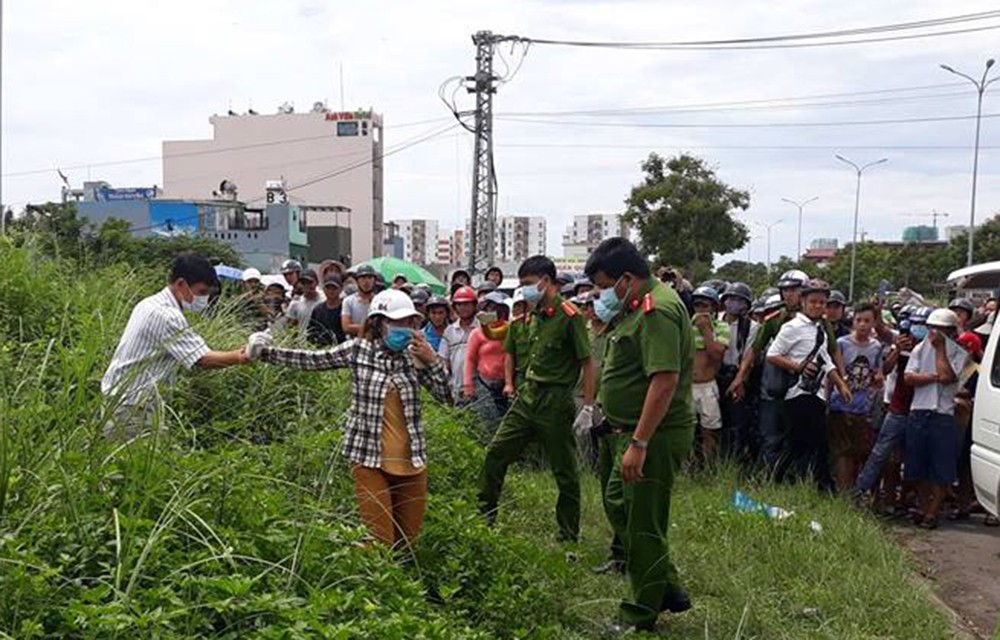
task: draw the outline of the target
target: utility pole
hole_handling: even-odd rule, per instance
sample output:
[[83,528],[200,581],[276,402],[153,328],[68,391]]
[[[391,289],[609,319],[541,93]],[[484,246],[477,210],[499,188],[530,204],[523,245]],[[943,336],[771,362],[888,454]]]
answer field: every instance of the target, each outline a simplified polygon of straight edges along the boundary
[[770,223],[766,223],[758,221],[754,222],[765,229],[766,229],[766,255],[768,276],[770,279],[771,269],[771,229],[783,221],[780,219]]
[[837,159],[849,165],[855,169],[857,177],[855,205],[853,228],[849,290],[848,300],[854,301],[854,287],[856,268],[856,256],[858,236],[858,228],[860,197],[861,178],[865,170],[874,166],[887,162],[886,158],[860,166],[852,161],[836,154]]
[[998,80],[1000,76],[987,80],[991,67],[995,64],[995,60],[991,58],[986,61],[985,68],[981,79],[977,80],[946,65],[940,65],[942,69],[968,80],[976,87],[978,95],[973,168],[969,226],[968,231],[967,266],[973,266],[973,257],[976,199],[978,167],[983,96],[986,89],[989,85]]
[[791,204],[798,208],[797,248],[796,262],[802,259],[802,224],[803,210],[806,205],[818,199],[818,195],[817,197],[813,197],[800,203],[787,198],[782,198],[783,201]]
[[493,71],[493,61],[496,44],[504,41],[515,40],[515,37],[498,35],[488,31],[480,31],[471,36],[476,48],[476,71],[474,75],[466,77],[467,91],[476,95],[476,104],[473,133],[474,139],[473,171],[471,195],[469,270],[471,274],[482,273],[493,264],[496,254],[495,239],[497,184],[493,156],[493,96],[496,92],[497,77]]

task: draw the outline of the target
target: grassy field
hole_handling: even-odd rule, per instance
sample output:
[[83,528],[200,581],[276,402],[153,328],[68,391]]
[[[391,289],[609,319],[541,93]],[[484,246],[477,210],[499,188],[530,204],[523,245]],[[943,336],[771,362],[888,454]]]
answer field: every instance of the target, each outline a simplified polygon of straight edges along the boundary
[[[553,481],[539,472],[520,468],[510,475],[499,527],[488,530],[475,510],[474,493],[483,455],[481,429],[469,415],[436,406],[427,411],[432,496],[425,530],[413,560],[405,563],[383,550],[363,547],[348,467],[337,453],[340,423],[346,404],[346,380],[339,375],[298,373],[262,365],[183,377],[164,401],[161,419],[169,434],[120,448],[101,438],[104,410],[98,384],[134,302],[162,286],[161,277],[117,266],[84,269],[0,242],[0,555],[0,637],[25,638],[596,638],[627,587],[621,578],[593,576],[588,569],[603,560],[608,535],[594,478],[586,478],[583,541],[568,548],[554,543]],[[948,638],[949,628],[911,577],[904,556],[874,522],[837,501],[820,499],[806,489],[742,486],[756,497],[797,512],[783,523],[737,512],[729,506],[737,477],[726,471],[717,476],[683,480],[677,488],[672,536],[675,558],[694,600],[695,610],[664,622],[672,638]],[[248,331],[226,312],[197,320],[198,330],[218,349],[243,343]],[[820,535],[808,530],[810,518],[823,524]]]

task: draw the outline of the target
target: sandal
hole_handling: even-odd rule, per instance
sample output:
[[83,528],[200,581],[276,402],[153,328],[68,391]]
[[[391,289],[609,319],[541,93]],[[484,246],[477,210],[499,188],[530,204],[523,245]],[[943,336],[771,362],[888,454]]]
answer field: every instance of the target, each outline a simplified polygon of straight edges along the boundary
[[999,519],[991,514],[987,514],[984,520],[984,525],[986,526],[995,527],[1000,526],[1000,519]]
[[922,528],[928,530],[933,530],[938,528],[939,524],[937,517],[926,517],[917,525]]

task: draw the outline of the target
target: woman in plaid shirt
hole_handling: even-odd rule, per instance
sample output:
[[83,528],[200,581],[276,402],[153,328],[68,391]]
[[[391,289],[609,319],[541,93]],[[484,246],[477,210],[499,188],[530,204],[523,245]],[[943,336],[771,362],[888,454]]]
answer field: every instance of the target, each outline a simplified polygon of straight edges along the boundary
[[452,404],[450,379],[442,361],[438,358],[418,328],[421,315],[404,292],[390,289],[380,293],[373,298],[361,336],[328,350],[312,351],[271,347],[269,334],[253,334],[248,347],[250,359],[307,370],[349,369],[352,377],[352,394],[343,443],[343,453],[353,464],[356,493],[362,521],[377,539],[390,546],[399,547],[410,543],[420,532],[427,501],[426,446],[421,417],[420,386],[426,387],[435,398],[447,405]]

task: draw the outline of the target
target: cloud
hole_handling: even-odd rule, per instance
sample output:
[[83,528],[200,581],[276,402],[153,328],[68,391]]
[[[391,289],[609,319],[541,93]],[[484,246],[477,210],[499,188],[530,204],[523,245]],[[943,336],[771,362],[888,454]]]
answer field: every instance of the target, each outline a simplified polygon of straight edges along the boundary
[[[249,1],[147,3],[116,1],[39,0],[5,6],[3,173],[157,156],[161,140],[209,137],[208,116],[229,109],[269,112],[288,99],[303,107],[321,99],[340,105],[339,70],[343,64],[346,108],[373,106],[385,114],[387,145],[441,125],[395,129],[392,125],[448,115],[436,96],[439,84],[448,77],[473,73],[472,33],[482,28],[501,33],[572,39],[674,40],[804,32],[907,21],[994,9],[990,1],[941,2],[890,0],[877,3],[831,3],[821,0],[666,2],[569,1],[482,3],[458,2],[277,3]],[[862,225],[873,238],[897,238],[906,223],[923,221],[901,214],[937,210],[952,213],[947,224],[963,221],[968,212],[971,149],[905,149],[910,146],[972,146],[971,121],[840,127],[787,127],[658,129],[527,123],[497,118],[496,132],[500,211],[542,214],[549,218],[550,251],[558,253],[563,228],[574,214],[620,210],[630,187],[640,179],[639,163],[651,150],[669,154],[687,150],[709,159],[732,185],[753,189],[749,219],[790,220],[794,212],[781,198],[821,197],[807,209],[803,237],[850,237],[854,190],[854,175],[832,158],[837,150],[861,160],[887,156],[891,162],[864,177]],[[996,31],[853,47],[725,52],[648,52],[532,46],[517,74],[496,96],[497,113],[576,110],[757,100],[941,84],[956,80],[936,67],[941,61],[966,69],[978,69],[996,42]],[[468,211],[471,164],[471,138],[462,132],[420,145],[385,160],[387,217],[427,215],[457,227]],[[915,101],[888,94],[808,100],[810,107],[729,110],[599,118],[564,116],[561,121],[742,124],[806,123],[967,115],[976,108],[972,87],[935,90],[959,94]],[[67,171],[74,182],[100,178],[122,186],[161,183],[159,161]],[[59,180],[53,173],[3,178],[3,199],[16,204],[58,197]],[[980,210],[983,215],[1000,207],[1000,151],[986,148],[980,156]],[[785,223],[772,232],[772,256],[795,253],[795,231]],[[982,145],[1000,147],[1000,119],[984,121]],[[984,112],[1000,112],[1000,88],[986,98]],[[763,242],[756,239],[751,255],[763,256]],[[468,109],[472,97],[459,93],[462,107]]]

